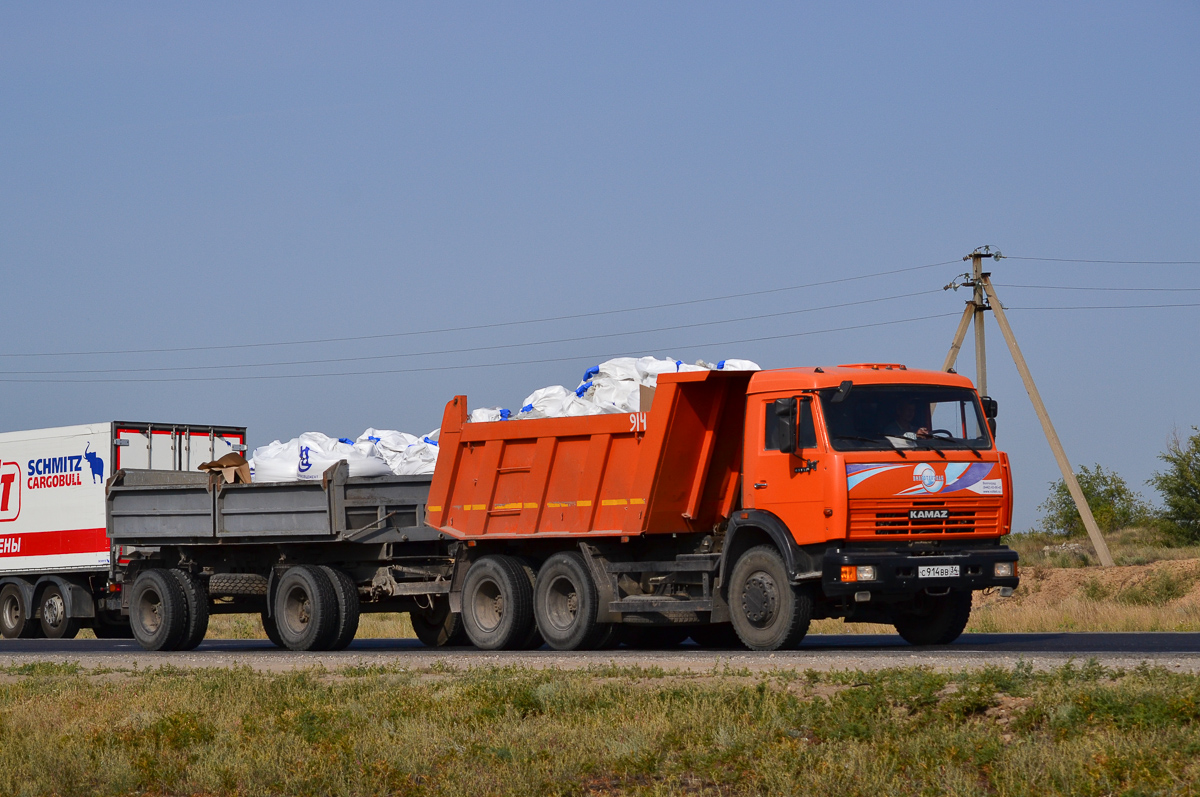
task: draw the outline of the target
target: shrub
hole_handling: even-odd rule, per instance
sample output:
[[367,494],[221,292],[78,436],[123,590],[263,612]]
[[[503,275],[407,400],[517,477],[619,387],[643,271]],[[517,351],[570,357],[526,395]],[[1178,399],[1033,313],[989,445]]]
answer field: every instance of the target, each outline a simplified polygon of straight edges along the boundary
[[[1092,468],[1082,466],[1076,476],[1093,515],[1102,532],[1109,532],[1147,522],[1150,517],[1150,512],[1139,494],[1132,491],[1120,475],[1097,464]],[[1043,513],[1042,527],[1046,532],[1077,536],[1086,533],[1082,520],[1064,480],[1060,479],[1051,483],[1049,495],[1039,508]]]
[[1158,457],[1169,465],[1163,473],[1156,472],[1148,483],[1155,487],[1163,496],[1165,507],[1160,516],[1160,523],[1164,531],[1183,542],[1192,543],[1200,542],[1200,429],[1192,427],[1194,433],[1184,442],[1176,430],[1169,441],[1167,450]]

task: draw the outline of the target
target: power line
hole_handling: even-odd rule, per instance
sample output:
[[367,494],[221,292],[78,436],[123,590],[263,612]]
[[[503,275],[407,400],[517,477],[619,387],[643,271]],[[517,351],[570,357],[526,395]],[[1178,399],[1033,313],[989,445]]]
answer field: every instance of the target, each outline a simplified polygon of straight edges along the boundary
[[[555,357],[497,363],[421,367],[417,368],[339,372],[312,374],[291,374],[148,378],[120,379],[20,379],[0,378],[0,383],[34,384],[49,383],[84,384],[107,383],[150,383],[236,381],[297,379],[449,371],[559,362],[571,360],[587,360],[596,361],[622,355],[618,353],[607,353],[573,357]],[[895,325],[958,316],[957,312],[930,315],[889,321],[742,339],[665,348],[707,348],[800,337]]]
[[[416,352],[363,356],[284,361],[260,363],[130,368],[120,369],[128,373],[227,370],[234,368],[253,368],[372,361],[512,349],[635,335],[639,335],[781,317],[890,301],[942,292],[936,289],[865,300],[714,321],[705,321],[679,325],[671,325],[647,329],[595,334],[550,340]],[[111,372],[112,368],[27,371],[2,371],[0,375],[14,376],[23,375],[75,375]]]
[[826,280],[798,285],[634,307],[512,321],[381,334],[286,341],[183,347],[62,352],[0,353],[0,357],[15,358],[113,355],[229,350],[283,346],[291,346],[387,339],[453,332],[481,330],[580,319],[693,305],[786,292],[863,280],[956,264],[957,260],[882,271],[869,274]]
[[1200,265],[1200,261],[1169,261],[1147,260],[1102,260],[1037,257],[1028,257],[1004,255],[1003,259],[1046,262],[1057,262],[1101,264],[1163,265]]

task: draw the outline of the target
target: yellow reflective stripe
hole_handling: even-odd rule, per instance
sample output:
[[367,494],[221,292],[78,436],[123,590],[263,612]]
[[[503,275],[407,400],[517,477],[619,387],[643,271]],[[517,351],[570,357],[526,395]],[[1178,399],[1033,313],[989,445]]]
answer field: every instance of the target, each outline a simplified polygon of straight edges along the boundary
[[640,498],[631,498],[628,502],[632,505],[645,505],[645,500]]
[[627,499],[604,499],[600,502],[602,506],[623,506],[628,504]]
[[538,508],[538,504],[531,502],[527,502],[523,504],[523,508],[528,509],[534,509]]
[[437,506],[427,505],[427,511],[435,512],[439,512],[443,509],[441,506]]
[[515,502],[513,503],[498,504],[494,506],[494,510],[503,510],[522,509],[522,502]]
[[581,500],[577,502],[577,506],[584,507],[588,507],[592,506],[592,501],[588,500]]

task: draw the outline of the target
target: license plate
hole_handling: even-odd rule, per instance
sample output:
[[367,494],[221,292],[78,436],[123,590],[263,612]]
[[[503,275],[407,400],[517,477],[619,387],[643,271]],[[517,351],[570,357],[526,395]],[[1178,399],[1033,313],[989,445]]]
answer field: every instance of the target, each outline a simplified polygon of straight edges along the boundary
[[942,578],[959,577],[960,570],[958,565],[935,565],[931,566],[918,566],[918,578]]

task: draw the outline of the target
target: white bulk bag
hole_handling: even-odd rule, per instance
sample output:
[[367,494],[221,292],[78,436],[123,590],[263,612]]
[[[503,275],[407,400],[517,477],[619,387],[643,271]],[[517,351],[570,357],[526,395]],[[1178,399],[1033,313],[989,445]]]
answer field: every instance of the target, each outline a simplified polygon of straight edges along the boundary
[[760,366],[753,361],[741,359],[726,359],[718,362],[716,366],[717,370],[736,371],[742,371],[751,370],[756,371],[761,370]]

